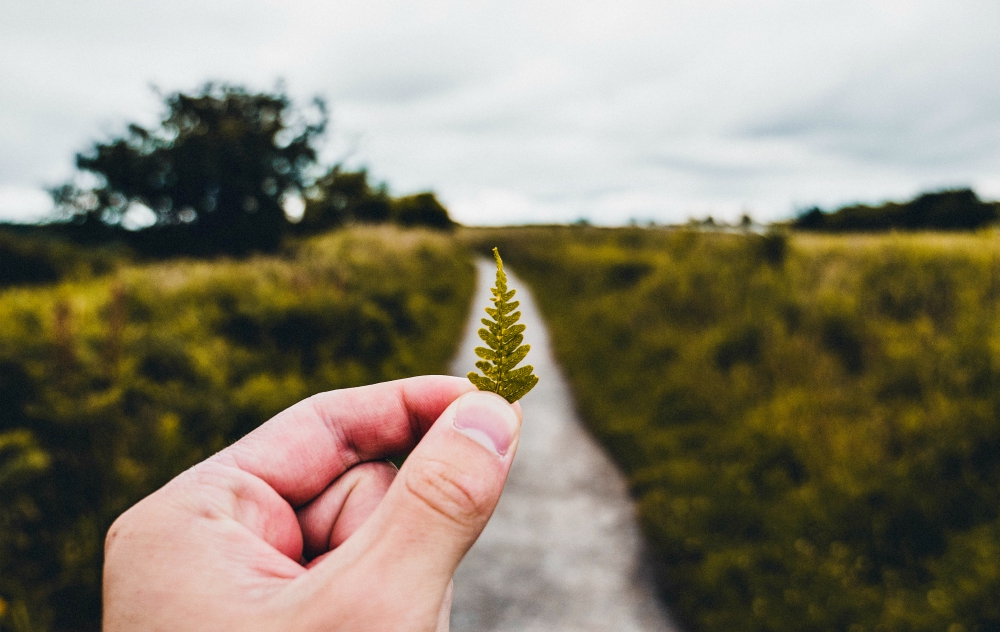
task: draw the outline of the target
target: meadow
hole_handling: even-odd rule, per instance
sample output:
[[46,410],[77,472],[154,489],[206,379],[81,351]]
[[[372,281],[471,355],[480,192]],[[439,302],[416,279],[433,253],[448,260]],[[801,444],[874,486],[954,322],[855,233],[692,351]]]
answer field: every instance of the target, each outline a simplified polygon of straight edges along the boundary
[[319,391],[445,371],[465,323],[475,274],[467,249],[449,237],[424,231],[387,228],[351,228],[289,244],[280,254],[239,259],[175,260],[143,264],[118,261],[81,271],[69,254],[59,256],[45,282],[64,268],[75,272],[47,285],[0,289],[0,631],[98,631],[103,538],[108,526],[124,510],[186,468],[227,445],[289,405]]
[[102,537],[115,516],[179,472],[232,442],[288,405],[315,392],[444,370],[464,327],[474,281],[471,253],[498,245],[511,268],[530,285],[550,327],[555,348],[583,418],[628,476],[663,596],[686,630],[989,631],[1000,625],[1000,355],[1000,241],[994,232],[830,235],[729,233],[681,229],[564,227],[465,229],[452,233],[356,227],[288,243],[280,253],[243,258],[179,259],[144,263],[111,251],[5,242],[23,264],[14,279],[34,283],[0,291],[0,632],[98,630]]
[[463,239],[477,251],[498,244],[509,266],[529,284],[551,328],[556,353],[571,383],[582,417],[628,475],[663,596],[686,629],[705,632],[799,630],[974,632],[1000,629],[1000,416],[1000,240],[995,232],[825,236],[773,233],[765,235],[645,228],[534,227],[462,232]]

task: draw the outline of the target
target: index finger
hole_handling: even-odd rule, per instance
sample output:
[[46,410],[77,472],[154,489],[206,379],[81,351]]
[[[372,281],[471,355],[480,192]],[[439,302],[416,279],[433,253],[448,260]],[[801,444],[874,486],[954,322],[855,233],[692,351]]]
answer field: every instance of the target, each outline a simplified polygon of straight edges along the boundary
[[390,457],[412,448],[452,401],[475,388],[467,379],[447,376],[421,376],[367,386],[324,392],[304,400],[280,413],[212,458],[230,464],[263,480],[294,507],[300,506],[318,495],[332,482],[349,468],[361,462]]

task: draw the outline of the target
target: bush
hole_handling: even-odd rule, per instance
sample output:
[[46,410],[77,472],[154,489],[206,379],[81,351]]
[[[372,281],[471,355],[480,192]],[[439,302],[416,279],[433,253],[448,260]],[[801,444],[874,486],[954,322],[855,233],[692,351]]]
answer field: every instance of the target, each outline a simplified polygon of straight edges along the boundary
[[442,206],[433,193],[427,192],[398,198],[393,201],[393,221],[405,227],[425,227],[437,229],[451,229],[454,225],[450,218],[446,209]]
[[345,171],[339,165],[334,167],[316,181],[307,191],[304,215],[297,227],[298,232],[312,233],[356,222],[365,223],[379,223],[389,221],[391,213],[391,205],[384,187],[373,187],[369,184],[367,171]]
[[71,243],[54,235],[44,235],[41,230],[34,227],[10,227],[5,229],[0,225],[0,288],[22,285],[35,285],[52,283],[63,278],[85,278],[110,272],[127,257],[127,253],[106,248],[90,249]]
[[994,235],[846,237],[790,236],[780,249],[758,236],[653,229],[533,228],[467,232],[473,244],[499,245],[511,267],[530,284],[552,329],[554,344],[586,422],[628,474],[665,598],[689,629],[706,631],[755,630],[991,630],[1000,628],[1000,362],[1000,252]]
[[0,517],[0,630],[99,630],[102,540],[109,525],[121,512],[189,466],[229,444],[282,409],[315,392],[445,370],[462,330],[474,281],[474,271],[466,252],[449,240],[423,232],[382,229],[351,229],[302,242],[283,258],[260,256],[242,261],[182,261],[146,266],[125,266],[104,278],[37,289],[9,289],[0,296]]
[[404,227],[421,227],[445,230],[455,227],[446,210],[433,193],[427,192],[396,198],[389,196],[386,185],[373,186],[369,184],[367,171],[345,171],[338,164],[321,177],[307,190],[305,212],[296,230],[301,233],[311,233],[354,223],[374,224],[391,222]]

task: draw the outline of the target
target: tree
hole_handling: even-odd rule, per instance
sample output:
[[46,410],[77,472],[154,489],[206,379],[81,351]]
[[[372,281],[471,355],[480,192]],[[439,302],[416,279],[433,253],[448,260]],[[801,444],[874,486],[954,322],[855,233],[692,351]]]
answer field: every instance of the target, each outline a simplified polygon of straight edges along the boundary
[[798,229],[836,232],[845,231],[926,230],[974,230],[995,222],[1000,216],[1000,207],[995,203],[982,202],[972,189],[953,189],[922,194],[906,203],[887,202],[879,206],[872,206],[861,204],[843,207],[829,214],[816,207],[809,209],[798,216],[792,225]]
[[77,155],[77,167],[100,177],[101,185],[91,190],[80,190],[70,185],[53,190],[54,201],[79,223],[119,226],[129,213],[146,206],[155,219],[151,232],[183,242],[182,250],[241,254],[256,250],[274,250],[289,226],[281,204],[285,195],[305,189],[307,172],[318,159],[314,142],[325,130],[327,119],[324,103],[318,97],[314,102],[317,114],[311,122],[283,93],[252,93],[241,87],[208,83],[196,94],[172,93],[165,98],[166,112],[158,127],[151,130],[132,123],[123,137],[94,145],[90,152]]
[[316,232],[352,223],[371,224],[393,222],[404,227],[422,227],[445,230],[452,229],[455,225],[447,211],[432,192],[424,192],[402,197],[390,197],[385,183],[374,186],[369,183],[367,170],[347,171],[340,165],[336,165],[318,179],[305,191],[306,208],[297,230],[304,233]]
[[391,202],[384,184],[374,187],[369,184],[367,171],[363,169],[356,171],[345,171],[341,165],[335,165],[325,174],[316,180],[306,192],[306,206],[300,228],[308,233],[336,227],[355,222],[366,223],[382,223],[391,219]]

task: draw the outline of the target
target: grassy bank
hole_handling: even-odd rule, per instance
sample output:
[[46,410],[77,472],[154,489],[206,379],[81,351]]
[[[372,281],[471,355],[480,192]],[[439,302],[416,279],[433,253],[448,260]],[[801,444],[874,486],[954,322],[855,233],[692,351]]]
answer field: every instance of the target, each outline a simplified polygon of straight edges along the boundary
[[701,631],[763,630],[1000,630],[1000,341],[1000,244],[995,235],[759,236],[645,229],[530,228],[464,233],[474,245],[499,245],[506,261],[529,283],[550,325],[558,357],[571,382],[582,415],[629,476],[665,596],[689,629]]
[[292,403],[315,392],[428,373],[443,373],[464,327],[475,275],[466,250],[449,238],[420,231],[353,228],[303,242],[284,256],[212,261],[177,261],[145,266],[121,265],[102,277],[39,288],[8,289],[0,299],[0,630],[99,630],[100,569],[104,532],[119,513],[190,465],[219,450]]

